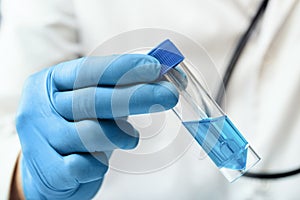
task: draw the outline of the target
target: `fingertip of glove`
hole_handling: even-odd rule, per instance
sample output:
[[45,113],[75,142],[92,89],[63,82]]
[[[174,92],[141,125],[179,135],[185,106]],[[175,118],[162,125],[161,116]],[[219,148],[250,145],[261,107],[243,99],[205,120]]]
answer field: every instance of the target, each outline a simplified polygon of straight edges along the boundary
[[155,109],[155,108],[150,111],[153,112],[157,112],[171,109],[172,108],[177,104],[179,96],[179,94],[178,92],[172,83],[164,81],[162,81],[158,83],[160,86],[161,87],[156,87],[155,92],[154,90],[155,99],[157,99],[157,104],[162,105]]
[[117,146],[118,146],[122,149],[127,150],[133,149],[138,145],[139,139],[139,132],[129,123],[125,120],[116,120],[116,123],[118,126],[124,133],[121,138],[118,139]]

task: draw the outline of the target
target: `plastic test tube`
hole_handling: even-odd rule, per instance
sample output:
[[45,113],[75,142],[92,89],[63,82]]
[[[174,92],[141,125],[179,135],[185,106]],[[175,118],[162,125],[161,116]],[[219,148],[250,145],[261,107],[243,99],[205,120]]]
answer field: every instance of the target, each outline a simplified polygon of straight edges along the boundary
[[[166,40],[148,53],[150,55],[159,60],[162,65],[161,75],[174,84],[179,92],[179,103],[172,109],[181,121],[183,125],[196,140],[227,179],[228,181],[232,182],[241,176],[252,167],[260,160],[259,156],[254,151],[246,140],[224,112],[221,109],[196,78],[200,76],[199,72],[194,66],[183,63],[184,57],[174,44],[170,40]],[[186,76],[182,76],[182,74],[172,68],[178,65]]]

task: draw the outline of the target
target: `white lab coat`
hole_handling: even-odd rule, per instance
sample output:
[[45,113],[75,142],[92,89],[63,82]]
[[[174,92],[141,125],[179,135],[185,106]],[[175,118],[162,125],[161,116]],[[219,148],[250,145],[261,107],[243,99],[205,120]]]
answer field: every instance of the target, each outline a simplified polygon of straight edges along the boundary
[[[204,46],[222,75],[240,35],[244,32],[261,1],[257,0],[219,0],[201,1],[194,0],[182,1],[155,0],[149,1],[131,0],[127,1],[117,0],[112,1],[94,0],[83,1],[77,0],[70,1],[52,0],[2,0],[3,19],[0,34],[0,154],[0,199],[7,199],[14,164],[20,148],[13,121],[23,82],[28,75],[45,67],[67,60],[75,58],[79,55],[86,55],[104,41],[120,33],[140,28],[164,28],[184,34]],[[262,158],[262,162],[254,170],[271,172],[299,167],[300,137],[300,65],[300,0],[271,0],[260,24],[252,36],[237,66],[226,94],[226,110],[228,114]],[[150,173],[138,174],[126,173],[111,169],[108,173],[100,190],[94,199],[114,200],[125,199],[228,199],[232,200],[251,199],[300,199],[300,193],[298,187],[300,183],[300,175],[274,181],[265,181],[242,178],[233,184],[228,183],[208,159],[202,159],[202,153],[197,144],[193,143],[181,157],[163,169]],[[122,159],[117,154],[113,156],[114,160]]]

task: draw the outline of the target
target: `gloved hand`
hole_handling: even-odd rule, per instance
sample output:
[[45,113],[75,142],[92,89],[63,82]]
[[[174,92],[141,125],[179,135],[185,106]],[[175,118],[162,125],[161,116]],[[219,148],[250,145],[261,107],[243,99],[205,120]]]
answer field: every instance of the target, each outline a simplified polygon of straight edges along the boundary
[[[138,142],[138,133],[123,117],[134,114],[148,113],[150,108],[154,112],[172,108],[177,103],[178,93],[171,83],[164,81],[158,81],[161,66],[155,58],[147,55],[130,54],[119,56],[97,57],[83,58],[62,63],[44,70],[29,77],[25,84],[21,101],[16,121],[16,125],[22,148],[21,168],[23,188],[26,199],[89,199],[94,196],[100,187],[107,169],[108,153],[117,148],[128,149],[134,148]],[[152,106],[158,103],[162,106]]]

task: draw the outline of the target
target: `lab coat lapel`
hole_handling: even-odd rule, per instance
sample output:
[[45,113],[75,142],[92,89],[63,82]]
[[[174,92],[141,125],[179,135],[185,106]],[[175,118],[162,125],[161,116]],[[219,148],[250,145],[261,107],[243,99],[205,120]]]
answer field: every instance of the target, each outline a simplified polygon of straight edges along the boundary
[[289,12],[293,9],[294,5],[297,1],[298,0],[269,0],[269,2],[265,13],[261,23],[260,30],[261,33],[260,40],[258,43],[260,48],[257,48],[261,50],[261,55],[265,55],[268,50],[271,46],[272,43],[275,39],[280,29],[281,28],[291,12]]

